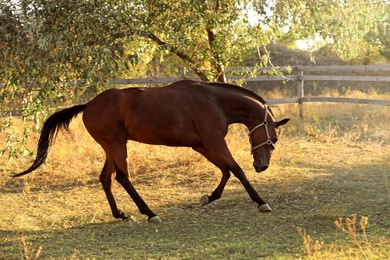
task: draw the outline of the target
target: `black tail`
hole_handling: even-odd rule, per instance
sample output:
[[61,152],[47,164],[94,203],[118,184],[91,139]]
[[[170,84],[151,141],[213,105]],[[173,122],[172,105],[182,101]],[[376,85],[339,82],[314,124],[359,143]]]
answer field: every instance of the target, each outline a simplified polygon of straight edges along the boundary
[[47,157],[49,148],[52,144],[54,140],[59,129],[63,128],[67,131],[71,120],[79,114],[79,113],[84,111],[87,105],[77,105],[57,112],[50,116],[44,123],[38,143],[37,151],[37,155],[35,160],[28,170],[15,175],[12,177],[17,177],[22,176],[31,172],[35,170],[43,164]]

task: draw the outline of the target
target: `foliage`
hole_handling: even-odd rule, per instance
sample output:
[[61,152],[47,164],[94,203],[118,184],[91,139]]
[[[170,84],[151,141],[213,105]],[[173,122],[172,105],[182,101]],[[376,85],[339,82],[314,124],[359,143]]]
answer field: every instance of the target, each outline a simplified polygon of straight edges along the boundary
[[0,156],[3,156],[4,154],[8,154],[8,158],[10,161],[14,158],[18,158],[18,157],[22,151],[26,156],[27,154],[31,155],[34,153],[28,150],[27,143],[27,139],[29,138],[31,131],[31,127],[24,127],[23,133],[21,133],[15,129],[12,129],[12,127],[15,127],[11,117],[4,120],[4,122],[0,126],[0,131],[4,133],[5,144],[6,143],[6,148],[0,149]]
[[141,19],[146,26],[144,35],[163,49],[181,58],[188,66],[192,68],[201,79],[207,81],[211,80],[226,81],[224,68],[232,61],[239,58],[239,53],[250,45],[252,41],[250,35],[246,35],[249,29],[249,24],[247,19],[242,19],[241,15],[243,14],[242,6],[237,5],[235,0],[213,1],[158,1],[151,0],[144,1],[145,9],[140,15]]
[[40,245],[36,251],[35,250],[30,247],[32,247],[32,243],[28,241],[27,242],[27,238],[25,235],[21,235],[20,239],[20,243],[23,248],[23,259],[30,260],[35,260],[39,259],[39,255],[40,255],[42,251],[42,247]]
[[368,223],[368,217],[364,216],[362,216],[360,221],[359,222],[360,227],[363,235],[363,239],[360,239],[358,234],[357,231],[357,218],[356,214],[352,214],[351,218],[346,218],[344,224],[344,219],[340,216],[337,220],[333,221],[337,228],[346,234],[351,238],[352,238],[354,243],[362,250],[363,248],[362,244],[368,242],[367,236],[366,232]]
[[314,256],[318,255],[320,251],[324,244],[324,242],[323,241],[313,240],[311,236],[306,233],[306,230],[303,229],[299,227],[297,227],[297,230],[300,236],[302,237],[303,241],[302,251],[304,255],[310,256]]
[[[122,42],[127,36],[127,26],[130,22],[131,16],[117,14],[131,13],[131,4],[119,1],[62,1],[40,0],[21,0],[16,2],[0,1],[0,78],[3,86],[0,90],[0,101],[1,111],[19,109],[24,119],[33,120],[36,127],[40,128],[40,122],[58,106],[65,106],[69,103],[73,103],[88,87],[96,93],[101,85],[109,81],[116,74],[116,63],[122,50]],[[13,142],[8,142],[5,149],[11,158],[18,152],[23,152],[22,146],[14,147]],[[19,142],[24,143],[28,136],[24,136]],[[1,126],[6,126],[6,122],[0,122]],[[16,135],[9,133],[10,137]]]
[[[375,244],[369,241],[367,233],[368,223],[368,217],[363,215],[358,223],[357,214],[352,214],[350,218],[339,217],[334,223],[338,231],[341,231],[349,237],[352,241],[350,257],[355,256],[362,257],[362,259],[374,259],[379,257],[375,251],[374,246]],[[342,246],[338,245],[337,243],[333,242],[331,249],[327,251],[324,247],[324,241],[313,240],[310,235],[308,235],[304,229],[298,227],[298,232],[303,240],[302,253],[306,255],[308,259],[319,259],[328,258],[329,251],[342,251]]]
[[17,4],[2,1],[0,8],[1,17],[0,22],[0,39],[2,43],[0,55],[2,65],[0,73],[4,87],[1,93],[1,101],[12,100],[18,104],[7,104],[18,107],[27,106],[23,111],[28,110],[29,106],[33,105],[35,110],[39,110],[45,105],[48,99],[55,104],[72,98],[81,94],[86,86],[96,86],[109,79],[115,74],[115,60],[120,48],[119,35],[123,38],[127,22],[124,15],[118,17],[117,13],[127,13],[129,8],[125,4],[100,1],[70,1],[22,0]]
[[383,15],[383,8],[378,8],[387,1],[355,0],[348,1],[338,0],[327,0],[323,1],[303,0],[267,0],[269,1],[259,1],[260,3],[267,2],[266,7],[260,5],[259,11],[266,14],[262,22],[273,28],[273,31],[286,32],[280,39],[286,41],[305,40],[319,41],[327,45],[331,51],[346,60],[351,60],[360,50],[359,43],[363,38],[373,27],[373,22]]
[[380,52],[386,59],[390,61],[390,6],[390,2],[389,2],[381,8],[385,9],[384,10],[384,15],[380,17],[380,18],[370,32],[365,37],[366,41],[373,45],[378,47]]

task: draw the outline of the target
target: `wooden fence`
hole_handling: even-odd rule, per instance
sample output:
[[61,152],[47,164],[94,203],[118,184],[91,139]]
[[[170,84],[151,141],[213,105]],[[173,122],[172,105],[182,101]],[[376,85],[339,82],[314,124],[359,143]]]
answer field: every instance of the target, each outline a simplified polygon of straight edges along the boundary
[[[252,77],[246,76],[245,74],[250,74],[256,69],[251,67],[241,68],[235,68],[229,69],[229,72],[233,72],[244,74],[244,75],[232,76],[226,77],[230,80],[242,80],[248,82],[286,81],[291,81],[296,82],[296,97],[290,98],[268,99],[266,103],[273,104],[279,104],[296,103],[301,104],[311,102],[326,102],[349,103],[365,104],[386,106],[390,106],[390,100],[367,99],[340,97],[329,97],[305,96],[305,81],[346,81],[369,82],[390,82],[390,65],[369,65],[365,66],[302,66],[286,67],[272,68],[268,67],[264,68],[259,68],[260,73],[256,76]],[[166,84],[185,79],[198,79],[194,77],[188,77],[183,73],[181,77],[177,78],[156,78],[134,79],[117,79],[113,80],[113,84],[118,85],[145,84]],[[360,74],[372,72],[383,72],[388,75],[384,76],[356,75],[351,76],[341,75],[334,75],[335,72],[352,73],[358,73]],[[281,72],[292,71],[292,74],[274,75],[261,75],[261,72],[268,71],[274,71],[276,70]],[[312,72],[329,73],[329,75],[307,75],[308,72]]]

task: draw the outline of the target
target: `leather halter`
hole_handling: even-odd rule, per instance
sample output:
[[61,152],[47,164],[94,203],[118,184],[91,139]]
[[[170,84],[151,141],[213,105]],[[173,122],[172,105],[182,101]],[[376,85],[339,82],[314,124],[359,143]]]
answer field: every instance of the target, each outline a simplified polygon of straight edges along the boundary
[[[269,106],[265,105],[265,111],[264,122],[254,127],[249,133],[249,138],[251,145],[251,153],[258,148],[262,147],[260,146],[268,145],[272,146],[273,149],[275,144],[272,142],[271,137],[269,133],[267,117],[268,115],[268,107]],[[259,145],[253,146],[253,142],[251,136],[254,131],[263,126],[265,127],[265,129],[267,140]]]

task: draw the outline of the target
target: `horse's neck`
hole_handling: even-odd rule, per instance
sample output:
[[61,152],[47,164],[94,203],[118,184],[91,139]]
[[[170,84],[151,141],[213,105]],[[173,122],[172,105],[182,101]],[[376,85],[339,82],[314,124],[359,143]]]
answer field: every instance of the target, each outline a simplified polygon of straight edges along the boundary
[[242,97],[238,98],[234,97],[230,99],[228,97],[225,103],[228,107],[225,111],[227,120],[229,124],[240,123],[244,124],[249,128],[253,127],[263,120],[262,118],[264,114],[262,109],[263,105],[260,102],[249,97]]

